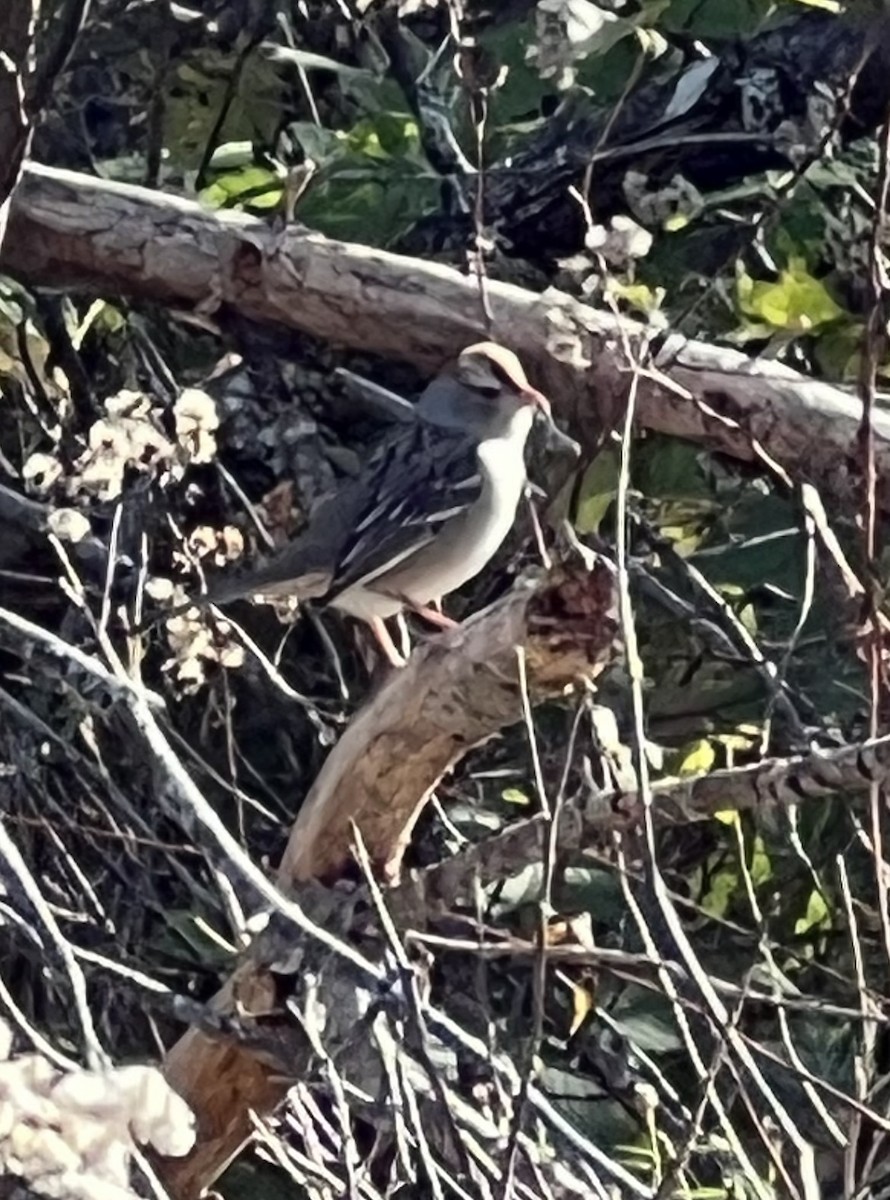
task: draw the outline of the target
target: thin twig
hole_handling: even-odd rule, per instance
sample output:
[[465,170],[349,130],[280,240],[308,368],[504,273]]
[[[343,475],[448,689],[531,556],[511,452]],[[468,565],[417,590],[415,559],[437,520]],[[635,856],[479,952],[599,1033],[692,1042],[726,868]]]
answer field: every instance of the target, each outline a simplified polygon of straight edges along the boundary
[[0,857],[5,865],[4,875],[15,883],[27,900],[64,967],[70,981],[76,1011],[80,1024],[89,1065],[92,1070],[102,1070],[110,1067],[110,1061],[99,1039],[89,1006],[85,977],[68,941],[64,936],[49,905],[6,828],[4,822],[0,819]]
[[[863,472],[863,551],[870,580],[879,580],[876,483],[877,479],[874,417],[877,393],[877,373],[884,356],[887,343],[886,318],[888,283],[882,248],[890,195],[890,112],[888,110],[879,139],[879,170],[877,203],[871,228],[869,286],[871,294],[871,308],[866,328],[859,385],[862,408],[862,418],[859,435]],[[870,790],[870,822],[878,900],[886,964],[890,969],[890,907],[884,846],[886,791],[875,781]],[[867,642],[870,702],[869,707],[869,734],[877,738],[880,728],[880,711],[882,692],[888,686],[883,661],[885,635],[879,620],[881,601],[871,586],[868,596],[868,615],[870,619]]]
[[390,915],[374,875],[372,866],[358,826],[353,823],[353,846],[355,857],[361,869],[385,937],[397,964],[402,980],[402,991],[415,1044],[413,1048],[425,1069],[437,1101],[439,1115],[444,1119],[462,1170],[468,1180],[474,1177],[468,1154],[453,1114],[440,1073],[436,1068],[428,1050],[429,1037],[418,994],[416,974]]

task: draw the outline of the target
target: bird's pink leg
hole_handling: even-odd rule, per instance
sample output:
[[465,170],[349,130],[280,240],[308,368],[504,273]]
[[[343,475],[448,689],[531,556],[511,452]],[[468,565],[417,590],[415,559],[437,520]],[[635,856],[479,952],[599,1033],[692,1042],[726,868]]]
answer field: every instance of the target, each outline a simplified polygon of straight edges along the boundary
[[430,605],[431,606],[411,606],[411,611],[425,620],[434,626],[443,629],[452,629],[457,627],[459,623]]
[[402,668],[407,665],[407,660],[399,651],[395,645],[389,632],[382,618],[373,616],[368,623],[375,637],[389,662],[393,667]]

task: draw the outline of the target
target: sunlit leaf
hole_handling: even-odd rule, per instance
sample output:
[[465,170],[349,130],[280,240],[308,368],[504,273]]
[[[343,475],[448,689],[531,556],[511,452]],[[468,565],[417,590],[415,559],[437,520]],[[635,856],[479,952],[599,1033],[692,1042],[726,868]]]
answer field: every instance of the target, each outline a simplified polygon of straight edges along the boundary
[[249,139],[236,142],[226,142],[215,149],[210,161],[210,168],[214,171],[225,172],[242,168],[252,163],[254,159],[254,149],[253,144]]
[[211,207],[242,207],[246,205],[255,208],[273,208],[279,203],[282,195],[282,181],[279,175],[269,168],[256,165],[251,165],[244,168],[223,174],[199,193],[201,201]]
[[715,753],[713,747],[707,739],[701,739],[684,748],[681,759],[676,770],[676,774],[681,777],[705,774],[713,768],[715,761]]
[[644,284],[624,284],[617,280],[611,279],[607,282],[609,294],[625,302],[633,309],[647,316],[659,311],[664,300],[665,291],[662,287],[651,288]]
[[680,526],[666,525],[661,526],[661,533],[673,543],[673,549],[681,556],[691,555],[701,544],[703,536],[702,526],[698,523]]
[[531,802],[530,798],[525,792],[518,788],[512,787],[504,789],[501,793],[501,799],[506,803],[521,806],[528,806]]
[[758,631],[757,611],[753,604],[745,604],[739,611],[737,615],[743,626],[750,634],[755,635]]
[[797,920],[794,925],[794,934],[801,935],[817,929],[827,930],[831,928],[831,920],[830,913],[823,895],[819,890],[813,889],[809,896],[805,915]]
[[740,308],[747,315],[765,323],[774,329],[805,333],[844,315],[844,311],[833,299],[822,282],[807,272],[803,259],[793,258],[776,282],[756,281],[742,269],[737,280],[737,297]]
[[714,818],[717,822],[727,826],[732,827],[739,822],[739,815],[736,809],[715,811]]

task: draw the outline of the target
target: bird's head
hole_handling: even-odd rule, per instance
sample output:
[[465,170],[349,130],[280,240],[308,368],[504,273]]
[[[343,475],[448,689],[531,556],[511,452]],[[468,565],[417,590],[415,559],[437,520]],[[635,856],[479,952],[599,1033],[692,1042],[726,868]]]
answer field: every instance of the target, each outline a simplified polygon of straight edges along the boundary
[[456,413],[463,409],[465,414],[477,414],[477,422],[485,422],[491,437],[498,428],[515,428],[517,423],[529,429],[535,416],[546,429],[546,442],[550,450],[578,456],[579,446],[559,430],[553,419],[549,400],[531,385],[516,353],[491,341],[471,345],[460,353],[449,376],[452,386],[461,385],[454,391],[461,393],[453,408]]
[[516,355],[496,343],[484,342],[469,346],[427,386],[419,402],[420,415],[435,424],[464,431],[481,441],[493,437],[526,436],[537,412],[549,415],[549,405],[545,397],[531,386]]
[[481,342],[466,348],[458,356],[454,369],[454,378],[468,389],[490,400],[506,400],[515,406],[530,404],[549,414],[550,410],[549,402],[544,395],[532,387],[518,358],[512,351],[493,342]]

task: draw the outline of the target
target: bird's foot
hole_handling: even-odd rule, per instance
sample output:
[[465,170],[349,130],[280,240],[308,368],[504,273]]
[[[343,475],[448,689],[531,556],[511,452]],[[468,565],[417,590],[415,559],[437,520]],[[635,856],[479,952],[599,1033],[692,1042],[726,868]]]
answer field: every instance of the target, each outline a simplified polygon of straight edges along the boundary
[[369,622],[372,631],[388,662],[395,668],[404,668],[407,664],[407,659],[397,648],[382,618],[376,617]]
[[446,615],[438,609],[431,606],[411,606],[411,611],[436,627],[444,630],[456,628],[459,623]]

